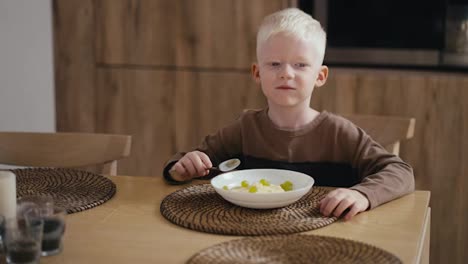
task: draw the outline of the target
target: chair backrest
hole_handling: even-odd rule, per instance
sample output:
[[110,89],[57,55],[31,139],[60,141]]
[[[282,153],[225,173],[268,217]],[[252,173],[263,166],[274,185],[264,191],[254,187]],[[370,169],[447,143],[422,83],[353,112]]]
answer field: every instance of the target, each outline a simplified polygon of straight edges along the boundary
[[45,167],[62,167],[66,168],[99,165],[103,165],[101,173],[111,175],[117,175],[117,160],[127,157],[130,153],[131,143],[131,136],[124,135],[82,133],[50,133],[28,132],[0,132],[0,164],[20,166]]
[[373,139],[384,147],[390,152],[396,155],[399,155],[400,140],[410,139],[414,136],[415,122],[415,118],[411,118],[391,116],[365,115],[349,115],[343,114],[342,116],[348,119],[368,133]]

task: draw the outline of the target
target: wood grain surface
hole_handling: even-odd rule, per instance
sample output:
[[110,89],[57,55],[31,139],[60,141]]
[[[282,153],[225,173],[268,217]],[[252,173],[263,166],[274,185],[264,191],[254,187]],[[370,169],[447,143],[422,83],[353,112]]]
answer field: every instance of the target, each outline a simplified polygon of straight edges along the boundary
[[[55,256],[41,258],[41,263],[49,264],[54,263],[66,264],[73,263],[111,263],[115,264],[138,263],[184,263],[193,255],[202,250],[218,243],[241,238],[241,236],[230,236],[194,231],[174,224],[166,220],[159,211],[161,202],[167,195],[186,186],[167,186],[160,177],[113,176],[109,177],[117,186],[117,193],[112,199],[97,207],[67,216],[63,252]],[[418,191],[359,215],[348,221],[339,220],[325,227],[301,233],[337,237],[363,242],[385,250],[397,256],[405,263],[416,263],[423,255],[424,232],[427,216],[430,193],[426,191]]]
[[199,0],[195,1],[177,0],[173,1],[161,0],[143,0],[137,1],[123,0],[96,1],[96,21],[97,25],[96,44],[97,62],[107,64],[134,65],[146,65],[188,67],[198,67],[236,69],[246,69],[255,58],[256,32],[259,25],[265,15],[288,6],[288,1],[282,0],[243,0],[229,1]]
[[252,82],[249,74],[241,73],[227,73],[139,70],[109,69],[98,69],[97,74],[97,99],[100,103],[96,105],[97,132],[110,131],[132,135],[132,153],[130,157],[119,162],[120,171],[131,171],[138,175],[161,175],[163,163],[173,154],[177,151],[188,151],[197,146],[205,135],[215,132],[217,128],[235,120],[244,108],[259,108],[265,105],[261,92]]
[[92,0],[74,0],[70,1],[53,1],[54,52],[55,82],[55,100],[57,112],[56,116],[57,122],[57,131],[90,132],[95,132],[95,107],[94,84],[95,68],[94,45],[95,33],[93,29],[94,21],[94,8]]

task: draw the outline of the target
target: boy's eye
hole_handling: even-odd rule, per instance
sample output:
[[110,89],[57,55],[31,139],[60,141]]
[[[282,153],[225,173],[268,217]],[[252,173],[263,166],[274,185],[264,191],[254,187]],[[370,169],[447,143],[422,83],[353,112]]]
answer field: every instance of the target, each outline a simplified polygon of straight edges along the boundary
[[305,63],[296,63],[296,66],[299,67],[306,67],[309,65]]
[[270,65],[273,66],[278,66],[281,64],[278,62],[271,62]]

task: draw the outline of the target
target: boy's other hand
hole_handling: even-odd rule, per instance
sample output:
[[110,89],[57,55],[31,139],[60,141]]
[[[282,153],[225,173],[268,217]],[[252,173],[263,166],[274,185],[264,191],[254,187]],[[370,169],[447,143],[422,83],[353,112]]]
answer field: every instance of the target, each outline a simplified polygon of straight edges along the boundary
[[[339,188],[330,192],[321,200],[320,205],[320,211],[323,215],[328,216],[333,215],[337,217],[343,216],[344,220],[350,220],[354,216],[360,212],[367,210],[369,206],[369,201],[366,196],[359,192],[355,190],[347,189],[343,188]],[[346,211],[348,212],[344,215],[342,214]]]
[[174,180],[181,181],[189,180],[196,177],[201,177],[206,175],[210,172],[207,170],[213,166],[210,159],[205,153],[198,151],[193,151],[185,154],[178,162],[174,164],[170,171],[170,173]]

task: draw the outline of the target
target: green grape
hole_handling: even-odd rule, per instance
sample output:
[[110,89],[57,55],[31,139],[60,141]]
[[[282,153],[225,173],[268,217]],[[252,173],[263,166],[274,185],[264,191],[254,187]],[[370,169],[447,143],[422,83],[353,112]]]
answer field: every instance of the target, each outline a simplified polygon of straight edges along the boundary
[[280,185],[283,190],[285,191],[289,191],[293,190],[293,185],[290,181],[286,181]]
[[267,180],[263,179],[261,179],[260,182],[263,186],[270,186],[270,184]]
[[248,181],[245,180],[241,182],[241,186],[247,188],[249,185]]
[[228,188],[225,184],[223,187],[224,190],[228,190]]
[[251,186],[249,189],[249,193],[256,193],[257,191],[257,187],[255,186]]

